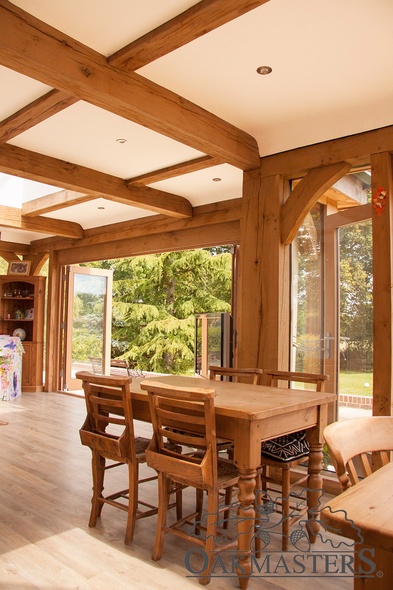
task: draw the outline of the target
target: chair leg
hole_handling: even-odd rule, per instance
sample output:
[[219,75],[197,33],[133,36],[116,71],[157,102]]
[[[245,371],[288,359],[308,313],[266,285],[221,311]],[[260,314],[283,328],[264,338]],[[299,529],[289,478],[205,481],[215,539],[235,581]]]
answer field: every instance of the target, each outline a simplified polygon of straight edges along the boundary
[[204,495],[204,491],[201,489],[196,488],[196,507],[195,528],[195,533],[196,535],[200,535],[201,528],[200,526],[202,518],[203,506]]
[[282,466],[282,534],[282,551],[288,551],[289,533],[289,526],[290,504],[290,474],[291,474],[289,465]]
[[224,519],[223,526],[224,529],[228,529],[229,525],[230,515],[230,507],[232,503],[232,501],[234,490],[234,488],[235,487],[231,486],[225,489],[225,491],[224,500],[225,504],[228,508],[224,511],[223,516]]
[[175,483],[176,489],[175,498],[176,496],[176,516],[177,520],[181,520],[182,516],[182,502],[183,504],[182,495],[182,486],[179,484]]
[[210,576],[216,554],[215,552],[217,529],[217,521],[219,517],[218,510],[219,504],[217,491],[208,491],[207,513],[207,521],[206,536],[205,551],[207,558],[207,565],[205,569],[202,573],[199,582],[202,585],[208,585],[210,581]]
[[163,473],[159,472],[158,475],[158,514],[155,543],[152,554],[152,561],[158,561],[161,559],[162,555],[164,540],[167,517],[168,498],[169,486],[171,485],[171,481],[167,479]]
[[128,463],[129,488],[128,511],[125,539],[125,544],[128,544],[132,542],[134,534],[138,501],[138,489],[139,469],[139,465],[137,464]]
[[104,488],[105,462],[105,459],[98,451],[92,450],[92,468],[93,490],[93,494],[91,502],[92,504],[89,522],[89,527],[96,527],[97,518],[101,515],[103,504],[100,500],[102,497],[102,492]]

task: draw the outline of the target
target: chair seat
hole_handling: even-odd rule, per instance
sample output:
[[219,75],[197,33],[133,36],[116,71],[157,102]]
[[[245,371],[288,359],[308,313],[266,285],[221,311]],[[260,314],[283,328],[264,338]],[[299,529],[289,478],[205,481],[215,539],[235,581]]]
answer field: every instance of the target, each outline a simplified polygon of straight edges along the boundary
[[262,459],[265,458],[271,459],[282,462],[290,462],[308,456],[310,447],[306,437],[306,431],[302,430],[288,435],[282,436],[263,442],[262,449]]
[[[226,483],[239,477],[239,473],[237,468],[231,460],[219,457],[217,461],[217,470],[218,480],[221,486]],[[196,457],[201,458],[203,457],[203,453],[197,452],[192,456]]]
[[139,460],[139,455],[142,461],[145,457],[145,452],[151,440],[143,437],[136,437],[135,440],[135,449],[138,461]]

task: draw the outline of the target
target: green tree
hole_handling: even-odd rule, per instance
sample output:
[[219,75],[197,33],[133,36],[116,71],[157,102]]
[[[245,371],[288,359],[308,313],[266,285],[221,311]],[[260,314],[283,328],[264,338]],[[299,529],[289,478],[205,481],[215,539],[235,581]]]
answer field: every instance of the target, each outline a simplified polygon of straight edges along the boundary
[[90,265],[102,268],[111,268],[114,272],[113,283],[112,356],[121,356],[140,369],[159,372],[184,373],[192,370],[194,357],[194,317],[197,313],[230,311],[232,260],[229,247],[148,255],[127,259],[107,261]]

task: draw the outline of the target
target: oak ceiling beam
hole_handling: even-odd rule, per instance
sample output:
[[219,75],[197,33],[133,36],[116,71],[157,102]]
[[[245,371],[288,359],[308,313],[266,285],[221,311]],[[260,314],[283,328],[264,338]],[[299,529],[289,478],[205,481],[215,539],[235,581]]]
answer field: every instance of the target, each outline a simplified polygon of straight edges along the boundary
[[22,217],[20,209],[15,207],[0,206],[0,216],[2,226],[15,229],[33,231],[61,236],[71,238],[75,238],[79,239],[83,237],[83,228],[78,224],[73,222],[48,218],[42,217],[37,217],[33,219],[26,219]]
[[351,164],[344,162],[310,170],[306,175],[295,187],[281,208],[281,239],[282,243],[287,245],[291,243],[306,216],[317,201],[324,193],[328,189],[351,169]]
[[22,255],[27,255],[30,253],[31,249],[29,244],[24,244],[13,242],[4,241],[0,239],[0,251],[3,253],[7,253],[15,256]]
[[180,196],[145,187],[128,187],[123,179],[116,177],[74,164],[7,144],[0,146],[0,171],[9,174],[83,193],[87,193],[95,197],[100,197],[110,200],[179,218],[192,216],[192,207],[188,200]]
[[47,195],[22,203],[22,216],[26,218],[33,218],[43,214],[53,212],[68,207],[93,200],[98,197],[88,194],[88,195],[73,191],[67,190],[61,190],[49,195]]
[[2,249],[2,245],[0,241],[0,257],[1,257],[8,263],[9,263],[22,260],[17,256],[18,255],[14,252],[9,252],[5,250]]
[[9,117],[0,122],[0,143],[4,143],[50,117],[55,114],[77,102],[77,98],[64,92],[56,90],[52,90],[21,109]]
[[[122,68],[122,63],[127,70],[131,70],[134,63],[138,68],[138,61],[144,65],[155,59],[164,55],[223,24],[268,1],[264,0],[258,1],[252,0],[202,0],[185,12],[164,24],[145,36],[123,48],[111,56],[106,60],[113,66]],[[5,142],[79,101],[76,97],[61,91],[54,89],[1,122],[0,123],[0,144]]]
[[125,73],[108,64],[105,57],[11,4],[6,0],[0,0],[0,64],[49,85],[131,121],[144,126],[209,155],[221,158],[226,162],[244,170],[258,168],[260,163],[258,145],[253,137],[195,104],[135,73]]
[[111,242],[120,242],[127,239],[148,237],[147,239],[156,234],[173,234],[186,229],[198,229],[202,232],[209,226],[214,225],[218,228],[222,225],[234,222],[240,223],[242,211],[242,198],[195,207],[193,218],[183,219],[175,219],[166,217],[162,215],[111,224],[85,230],[83,239],[74,243],[70,240],[66,240],[55,237],[39,239],[32,242],[31,246],[34,251],[62,250],[70,248],[74,245],[82,247],[89,246],[97,246],[98,250],[102,250],[103,246]]
[[279,174],[291,179],[299,178],[310,169],[345,161],[351,163],[352,167],[370,167],[370,154],[381,153],[387,151],[393,152],[393,125],[388,126],[356,134],[282,152],[278,154],[262,157],[260,170],[263,177],[273,176]]
[[127,185],[143,186],[186,174],[215,166],[224,163],[220,159],[209,156],[203,156],[198,158],[171,166],[163,168],[163,169],[147,173],[127,180]]
[[107,59],[110,64],[128,71],[134,71],[186,44],[253,9],[267,2],[269,0],[202,0],[187,10],[121,49]]
[[240,237],[240,221],[234,221],[217,225],[213,225],[202,228],[188,228],[176,233],[160,234],[119,240],[105,244],[105,248],[94,245],[90,246],[70,245],[69,250],[60,250],[57,255],[59,265],[80,263],[100,260],[129,257],[154,253],[179,251],[225,244],[239,243]]

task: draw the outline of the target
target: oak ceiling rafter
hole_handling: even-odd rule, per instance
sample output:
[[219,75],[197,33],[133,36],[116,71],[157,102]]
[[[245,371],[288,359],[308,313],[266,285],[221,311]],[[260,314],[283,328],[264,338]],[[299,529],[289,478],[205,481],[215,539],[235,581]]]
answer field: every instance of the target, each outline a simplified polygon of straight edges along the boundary
[[37,216],[89,201],[97,198],[97,196],[88,194],[82,194],[78,192],[67,190],[63,190],[25,202],[22,205],[22,216],[26,218],[33,218]]
[[187,10],[111,55],[108,59],[108,63],[129,71],[134,71],[211,31],[268,2],[270,0],[202,0]]
[[145,187],[128,187],[123,179],[54,158],[19,148],[10,144],[0,145],[0,171],[9,174],[49,184],[81,193],[86,193],[90,195],[137,207],[141,207],[159,213],[179,218],[192,216],[192,206],[185,198],[158,190]]
[[[222,158],[225,162],[244,170],[259,167],[259,154],[257,142],[248,134],[191,102],[135,73],[126,73],[108,64],[105,57],[14,6],[6,0],[0,2],[0,61],[3,65],[88,102],[155,131],[209,155]],[[62,68],[54,68],[53,63],[62,63]]]
[[35,217],[34,219],[22,218],[21,210],[15,207],[4,206],[0,206],[0,214],[2,226],[15,229],[20,229],[39,232],[43,233],[52,234],[69,238],[75,238],[80,239],[84,236],[83,228],[78,224],[73,222],[42,217]]
[[181,163],[135,177],[131,178],[126,181],[128,186],[143,186],[164,180],[212,167],[223,163],[221,159],[208,156],[201,156],[201,157],[185,162]]
[[79,101],[77,98],[64,92],[53,89],[44,95],[21,109],[7,118],[0,122],[0,144],[6,142],[34,126],[75,103]]

